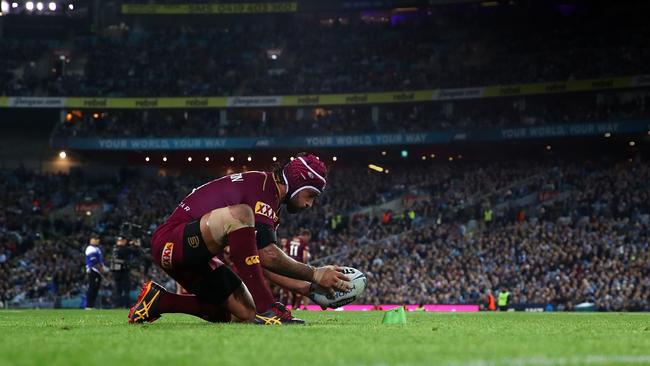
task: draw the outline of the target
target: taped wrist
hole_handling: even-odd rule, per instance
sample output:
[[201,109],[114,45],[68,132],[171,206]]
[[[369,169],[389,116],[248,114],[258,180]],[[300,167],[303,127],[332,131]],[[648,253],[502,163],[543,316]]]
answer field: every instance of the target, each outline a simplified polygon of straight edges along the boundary
[[313,275],[312,282],[317,283],[315,284],[320,284],[320,283],[328,269],[327,267],[320,267],[316,268],[312,267],[313,271]]

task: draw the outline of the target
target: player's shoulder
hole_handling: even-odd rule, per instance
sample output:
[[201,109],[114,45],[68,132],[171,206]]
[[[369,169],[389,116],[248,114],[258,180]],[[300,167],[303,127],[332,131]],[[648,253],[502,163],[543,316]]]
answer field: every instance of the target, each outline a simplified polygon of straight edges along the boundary
[[85,250],[85,254],[88,255],[89,255],[100,252],[99,251],[99,248],[96,247],[92,245],[88,245]]
[[241,173],[243,178],[246,180],[255,181],[261,181],[259,182],[267,181],[272,178],[272,176],[270,172],[260,171],[246,171],[248,172]]
[[267,217],[277,224],[278,220],[279,200],[279,191],[276,186],[272,173],[260,171],[250,171],[245,178],[247,183],[244,185],[248,191],[247,197],[250,201],[250,205],[254,208],[254,213]]
[[278,190],[272,173],[263,171],[251,171],[244,173],[243,179],[247,184],[245,185],[259,194],[263,201],[270,201],[264,203],[274,205],[274,199],[277,198]]
[[240,183],[251,183],[260,182],[260,184],[271,177],[271,173],[262,171],[249,171],[243,172],[229,174],[215,180],[212,182]]

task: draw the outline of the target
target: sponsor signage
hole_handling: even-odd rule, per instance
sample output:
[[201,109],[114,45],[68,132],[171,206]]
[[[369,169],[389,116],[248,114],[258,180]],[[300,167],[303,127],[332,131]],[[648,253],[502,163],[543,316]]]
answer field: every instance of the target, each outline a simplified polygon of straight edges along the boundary
[[93,150],[205,150],[238,149],[293,148],[324,148],[405,145],[425,145],[451,143],[457,141],[500,141],[545,138],[554,138],[601,135],[606,133],[617,134],[626,134],[650,131],[650,120],[634,120],[630,121],[591,123],[496,129],[481,129],[477,130],[410,133],[342,135],[334,136],[319,136],[239,138],[98,138],[53,138],[51,147]]
[[298,11],[298,2],[276,2],[256,3],[252,2],[250,3],[228,3],[174,4],[123,4],[120,11],[124,14],[134,15],[136,14],[155,15],[206,14],[252,14],[275,13],[293,13]]
[[124,98],[78,97],[45,98],[37,97],[0,97],[0,107],[25,108],[59,108],[63,107],[85,109],[153,109],[176,108],[186,109],[195,108],[245,108],[268,107],[298,107],[315,106],[408,103],[502,97],[591,91],[613,89],[624,89],[650,86],[650,75],[641,75],[637,76],[608,78],[545,83],[510,85],[481,87],[389,92],[338,94],[292,95],[286,96],[242,96],[220,97],[176,97],[154,98]]

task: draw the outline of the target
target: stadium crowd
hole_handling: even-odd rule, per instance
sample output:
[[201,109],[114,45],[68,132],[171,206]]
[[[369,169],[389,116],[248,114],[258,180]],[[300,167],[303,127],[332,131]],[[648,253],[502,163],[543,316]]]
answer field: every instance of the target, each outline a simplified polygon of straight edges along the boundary
[[[80,35],[66,41],[1,41],[0,49],[7,58],[2,60],[4,77],[0,79],[0,95],[23,96],[138,96],[142,97],[313,94],[349,92],[394,91],[558,81],[603,77],[648,74],[650,55],[645,43],[650,35],[650,29],[642,16],[648,9],[644,2],[634,2],[625,7],[607,6],[579,9],[568,15],[549,7],[531,16],[526,7],[502,7],[491,12],[478,10],[470,4],[461,12],[458,7],[437,7],[435,11],[387,14],[373,11],[324,17],[306,14],[267,16],[263,22],[252,18],[222,25],[205,27],[180,24],[175,28],[160,30],[126,26],[104,30],[92,36]],[[59,60],[62,52],[70,62]]]
[[[650,74],[648,3],[633,1],[624,6],[603,4],[555,7],[549,4],[532,12],[522,4],[485,9],[477,5],[437,6],[434,11],[369,11],[320,16],[302,13],[231,19],[217,25],[185,24],[181,19],[175,28],[126,24],[64,39],[0,39],[0,96],[86,96],[95,97],[234,96],[380,92],[560,81]],[[296,217],[284,214],[279,237],[288,237],[307,227],[314,233],[311,252],[315,259],[355,266],[369,275],[369,286],[361,301],[372,303],[483,303],[486,294],[509,288],[515,302],[551,304],[558,309],[573,309],[577,302],[594,302],[600,310],[649,310],[650,169],[644,161],[626,162],[461,163],[394,167],[389,175],[338,167],[331,173],[328,191],[313,210]],[[133,289],[147,276],[173,288],[173,283],[147,259],[147,238],[191,189],[209,180],[210,176],[150,177],[128,174],[98,182],[80,174],[44,175],[21,170],[0,170],[0,302],[7,306],[32,301],[58,301],[84,293],[83,249],[92,233],[100,233],[106,259],[124,221],[144,226],[140,262],[132,267]],[[411,104],[325,108],[247,108],[222,110],[178,109],[72,111],[54,131],[53,137],[110,137],[267,136],[410,132],[591,122],[648,118],[649,94],[644,90],[519,97],[493,98]],[[104,306],[111,306],[111,281],[104,281]],[[394,208],[360,211],[365,207],[392,202]]]
[[[63,298],[81,294],[85,284],[82,253],[92,233],[98,233],[102,239],[107,264],[116,236],[121,234],[121,225],[127,221],[143,226],[144,249],[139,257],[140,263],[132,268],[132,277],[138,283],[147,273],[160,282],[174,288],[171,280],[153,265],[147,257],[146,244],[150,235],[185,195],[194,188],[214,177],[198,176],[181,178],[151,177],[147,179],[142,177],[126,179],[127,174],[112,180],[96,182],[77,175],[39,175],[21,169],[14,171],[1,170],[2,206],[0,210],[0,275],[1,301],[5,303],[20,302],[26,299],[48,299]],[[330,212],[335,209],[346,212],[375,202],[381,194],[390,194],[389,189],[377,176],[355,174],[352,170],[345,170],[331,175],[331,182],[338,187],[340,182],[351,182],[344,187],[337,188],[332,195],[325,196],[324,202]],[[369,191],[362,188],[363,175],[367,184],[372,183],[376,190]],[[312,213],[311,217],[314,223],[323,220]],[[357,198],[352,201],[345,199],[351,195]],[[294,234],[300,228],[291,225]],[[110,306],[111,297],[107,296],[105,300]],[[110,290],[110,280],[105,283]],[[111,274],[105,274],[109,280]]]
[[[579,302],[591,301],[601,310],[649,310],[647,300],[650,293],[648,248],[650,227],[650,170],[644,161],[630,162],[561,162],[480,165],[475,163],[396,168],[391,174],[379,174],[351,167],[334,169],[331,174],[330,189],[311,212],[295,216],[282,215],[280,237],[294,236],[301,227],[310,228],[314,234],[311,252],[316,260],[333,261],[358,268],[369,275],[368,287],[361,301],[371,303],[483,303],[487,292],[509,289],[515,302],[551,304],[558,310],[571,309]],[[82,294],[84,283],[82,250],[92,231],[102,235],[105,257],[109,252],[122,222],[139,223],[150,233],[191,189],[205,181],[208,177],[124,177],[100,184],[78,175],[40,175],[19,171],[2,171],[2,203],[0,213],[0,287],[4,304],[15,304],[25,300],[52,300]],[[134,290],[146,273],[172,288],[173,283],[154,266],[147,266],[146,251],[141,263],[132,269]],[[399,209],[362,212],[358,209],[395,199],[402,203]],[[106,306],[110,306],[111,282],[107,281],[104,289]],[[426,172],[434,167],[437,173],[433,175]]]
[[559,124],[622,121],[649,117],[650,93],[646,90],[630,92],[587,93],[575,96],[569,100],[562,96],[527,97],[471,100],[400,105],[359,106],[307,109],[302,115],[298,115],[295,109],[230,109],[226,111],[212,110],[178,110],[174,109],[103,111],[73,111],[57,127],[54,133],[55,137],[120,137],[124,138],[185,137],[211,136],[215,137],[304,136],[339,134],[384,133],[403,133],[542,126]]
[[[554,305],[558,310],[571,309],[579,302],[593,302],[601,310],[649,310],[647,300],[650,293],[648,249],[650,245],[650,170],[646,163],[636,161],[607,167],[600,165],[568,165],[536,177],[538,192],[551,191],[559,194],[551,199],[515,209],[507,206],[489,222],[479,213],[471,217],[480,222],[472,230],[457,222],[438,222],[420,227],[376,246],[370,245],[350,250],[343,261],[365,270],[371,276],[364,300],[371,303],[390,302],[484,303],[486,292],[509,289],[517,302]],[[385,288],[386,282],[394,285]]]

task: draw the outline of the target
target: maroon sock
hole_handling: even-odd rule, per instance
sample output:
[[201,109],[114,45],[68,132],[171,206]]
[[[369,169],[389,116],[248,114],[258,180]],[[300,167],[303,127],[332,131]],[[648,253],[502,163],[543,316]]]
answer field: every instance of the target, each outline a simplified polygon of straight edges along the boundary
[[196,316],[211,322],[226,322],[230,321],[230,313],[224,307],[200,301],[195,295],[181,295],[165,291],[161,293],[157,306],[157,309],[161,314],[166,313],[182,313]]
[[255,228],[250,227],[246,227],[234,231],[228,234],[228,243],[230,247],[231,259],[235,266],[238,274],[245,284],[251,293],[258,313],[266,312],[271,306],[274,301],[273,296],[269,288],[263,275],[262,267],[260,263],[255,237]]

